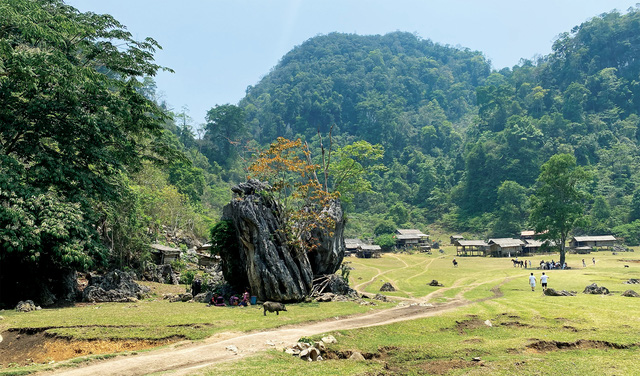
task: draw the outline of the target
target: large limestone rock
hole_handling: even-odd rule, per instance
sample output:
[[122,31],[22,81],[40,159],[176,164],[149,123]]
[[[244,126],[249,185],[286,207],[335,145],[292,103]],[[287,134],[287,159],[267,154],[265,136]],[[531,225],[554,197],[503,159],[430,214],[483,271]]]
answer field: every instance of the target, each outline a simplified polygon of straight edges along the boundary
[[327,208],[323,209],[320,215],[328,217],[336,224],[332,229],[318,227],[306,235],[307,241],[314,242],[316,246],[308,255],[314,275],[327,274],[332,274],[336,272],[342,263],[346,249],[343,235],[345,224],[345,220],[340,202],[334,199]]
[[83,300],[90,302],[128,302],[143,298],[150,290],[148,287],[137,284],[134,280],[132,273],[125,272],[118,270],[114,270],[102,276],[94,274],[90,275],[89,286],[84,289],[83,294]]
[[300,301],[309,294],[312,286],[313,274],[310,262],[306,254],[289,245],[283,231],[282,207],[265,192],[271,191],[268,185],[255,180],[248,181],[232,188],[236,196],[223,210],[223,220],[230,220],[237,236],[238,249],[223,249],[220,255],[223,261],[223,270],[226,280],[238,284],[243,283],[239,277],[243,277],[250,288],[251,294],[257,296],[258,300],[285,301]]

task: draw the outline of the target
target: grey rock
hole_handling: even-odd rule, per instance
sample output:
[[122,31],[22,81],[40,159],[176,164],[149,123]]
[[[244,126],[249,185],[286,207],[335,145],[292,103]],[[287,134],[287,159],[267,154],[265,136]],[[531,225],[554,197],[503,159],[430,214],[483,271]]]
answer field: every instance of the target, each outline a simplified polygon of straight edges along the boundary
[[[313,275],[328,274],[333,274],[338,270],[344,258],[346,248],[343,236],[346,221],[345,220],[340,202],[336,200],[332,200],[329,205],[321,211],[320,216],[331,218],[334,224],[333,228],[328,229],[322,226],[316,228],[310,232],[304,235],[305,240],[316,245],[308,254],[309,259]],[[334,292],[339,293],[338,291],[332,290]]]
[[592,285],[586,286],[583,292],[583,293],[588,294],[599,294],[606,295],[610,293],[608,289],[607,288],[603,286],[599,287],[596,283],[593,283]]
[[236,186],[232,189],[236,196],[223,210],[223,220],[230,220],[236,233],[238,249],[221,249],[222,268],[226,280],[236,286],[249,286],[252,294],[262,301],[270,300],[279,301],[302,301],[311,292],[313,277],[312,265],[307,253],[291,246],[284,235],[282,206],[269,195],[263,193],[271,190],[270,185],[254,180],[250,180]]
[[624,282],[624,284],[640,284],[640,279],[629,279],[628,281]]
[[388,282],[385,282],[380,289],[380,291],[389,292],[396,291],[395,287]]
[[429,286],[433,286],[440,287],[445,286],[441,283],[440,283],[436,280],[432,280],[429,284]]
[[137,284],[132,273],[125,272],[118,270],[114,270],[102,276],[93,274],[90,275],[89,284],[83,291],[83,300],[89,302],[129,302],[131,298],[143,299],[150,291],[148,287]]
[[544,290],[544,295],[551,296],[575,296],[575,293],[566,291],[566,290],[557,291],[557,290],[550,288],[548,288]]
[[384,295],[380,294],[376,294],[373,299],[385,302],[388,302],[388,298]]
[[351,356],[348,359],[350,360],[361,361],[365,360],[364,356],[359,352],[353,352]]
[[40,308],[31,300],[24,300],[26,301],[21,301],[16,305],[15,310],[19,312],[28,312],[32,311],[37,310]]
[[623,295],[621,296],[630,297],[640,297],[640,294],[639,294],[633,290],[627,290],[621,294]]
[[153,264],[147,264],[144,269],[142,276],[143,280],[161,283],[177,285],[180,282],[176,274],[173,270],[170,264],[157,265]]

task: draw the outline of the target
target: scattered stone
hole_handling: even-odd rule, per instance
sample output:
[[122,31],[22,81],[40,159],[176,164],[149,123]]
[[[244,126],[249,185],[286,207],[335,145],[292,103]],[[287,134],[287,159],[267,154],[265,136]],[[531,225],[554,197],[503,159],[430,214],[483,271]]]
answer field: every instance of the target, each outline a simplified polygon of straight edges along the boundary
[[238,348],[234,345],[230,345],[226,347],[226,350],[230,351],[231,352],[232,352],[237,355],[238,353]]
[[492,327],[493,326],[490,320],[488,319],[484,321],[484,324],[489,327]]
[[432,280],[428,285],[431,286],[442,287],[445,286],[441,283],[440,283],[436,280]]
[[182,293],[184,294],[179,294],[170,296],[169,299],[170,302],[185,302],[189,301],[193,299],[193,297],[191,293]]
[[384,283],[380,289],[380,291],[389,292],[396,291],[395,287],[390,284],[392,283],[387,282],[385,283]]
[[479,357],[475,357],[471,359],[476,362],[480,362],[481,360],[481,358]]
[[401,307],[400,308],[404,307],[408,307],[409,305],[409,304],[405,302],[401,302],[397,304],[397,307]]
[[624,282],[624,284],[640,284],[640,279],[629,279],[628,281]]
[[609,290],[605,287],[603,286],[599,287],[596,283],[594,283],[584,288],[583,293],[588,294],[598,294],[605,295],[610,294]]
[[31,300],[27,300],[25,301],[21,301],[16,305],[15,310],[19,312],[28,312],[41,309],[40,307],[35,305],[35,303]]
[[544,290],[544,295],[549,296],[574,296],[576,295],[575,292],[571,292],[564,290],[558,291],[551,288],[548,288]]
[[320,302],[328,302],[333,301],[336,296],[335,294],[331,293],[325,293],[315,298],[315,301]]
[[328,336],[324,337],[323,336],[321,340],[326,344],[338,343],[335,337],[331,335]]
[[326,351],[326,346],[324,342],[322,341],[317,341],[319,342],[315,342],[314,347],[321,351]]
[[419,303],[419,306],[424,307],[433,307],[434,305],[430,303],[426,303],[423,302]]
[[353,352],[351,356],[348,359],[350,360],[361,361],[365,360],[364,356],[359,352]]
[[622,292],[622,296],[629,297],[640,297],[640,294],[639,294],[633,290],[626,290],[623,294]]
[[275,346],[275,343],[269,340],[268,339],[265,343],[266,345],[271,346]]
[[373,299],[378,300],[385,302],[388,302],[388,300],[387,296],[380,294],[376,294]]
[[300,354],[300,350],[292,348],[287,348],[285,351],[285,353],[292,355],[298,355]]
[[205,292],[197,294],[193,299],[194,301],[200,303],[209,303],[211,298],[211,296],[210,298],[211,293]]

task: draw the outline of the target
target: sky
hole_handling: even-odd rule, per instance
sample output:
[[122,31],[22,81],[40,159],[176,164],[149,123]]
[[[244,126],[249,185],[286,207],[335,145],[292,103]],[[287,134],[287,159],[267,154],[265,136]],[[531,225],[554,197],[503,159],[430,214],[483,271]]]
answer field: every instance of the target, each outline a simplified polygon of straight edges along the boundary
[[560,33],[566,32],[595,16],[615,9],[624,12],[638,1],[607,0],[401,0],[185,0],[64,0],[80,11],[112,15],[130,31],[136,39],[153,38],[164,48],[155,54],[157,64],[172,68],[176,73],[161,72],[154,78],[161,98],[177,113],[186,108],[196,128],[205,122],[206,112],[216,105],[237,103],[244,96],[247,87],[255,84],[273,68],[286,53],[314,36],[337,32],[373,35],[397,31],[406,31],[440,44],[480,51],[492,62],[493,68],[513,67],[523,58],[527,59],[551,53],[552,43]]

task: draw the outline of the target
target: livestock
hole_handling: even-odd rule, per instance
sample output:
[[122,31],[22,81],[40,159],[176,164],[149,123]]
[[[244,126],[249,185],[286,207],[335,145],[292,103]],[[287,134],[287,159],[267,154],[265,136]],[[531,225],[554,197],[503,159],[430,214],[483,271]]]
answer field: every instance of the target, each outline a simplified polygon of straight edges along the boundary
[[287,311],[287,310],[284,304],[276,302],[274,302],[268,301],[263,303],[263,309],[264,309],[263,313],[265,317],[267,311],[272,312],[276,312],[277,315],[279,315],[279,311]]

